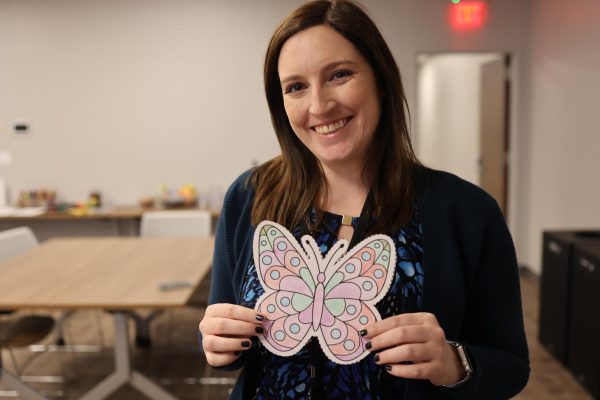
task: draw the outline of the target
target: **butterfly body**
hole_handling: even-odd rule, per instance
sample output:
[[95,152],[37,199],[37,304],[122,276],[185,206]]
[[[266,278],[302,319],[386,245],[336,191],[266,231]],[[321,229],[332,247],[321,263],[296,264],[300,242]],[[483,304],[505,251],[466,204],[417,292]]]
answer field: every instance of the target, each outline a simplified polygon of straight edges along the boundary
[[254,239],[254,259],[260,281],[266,292],[257,300],[256,309],[266,317],[264,334],[260,338],[263,345],[273,353],[283,356],[293,355],[303,347],[311,337],[316,336],[325,354],[332,360],[341,364],[350,364],[358,361],[368,354],[359,332],[368,324],[381,318],[374,305],[386,294],[390,286],[396,259],[393,241],[385,235],[375,235],[366,239],[347,252],[348,243],[344,240],[339,240],[323,258],[316,243],[310,236],[301,237],[301,247],[291,233],[281,226],[271,221],[264,221],[257,227]]

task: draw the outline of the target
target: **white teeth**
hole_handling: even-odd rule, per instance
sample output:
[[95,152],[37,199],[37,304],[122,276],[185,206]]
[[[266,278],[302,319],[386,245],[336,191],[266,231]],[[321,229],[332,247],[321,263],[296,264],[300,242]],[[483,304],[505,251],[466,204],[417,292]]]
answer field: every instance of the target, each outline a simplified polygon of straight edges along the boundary
[[327,135],[335,132],[342,128],[348,123],[349,119],[350,118],[345,118],[347,119],[340,120],[332,124],[327,125],[323,125],[317,126],[314,128],[317,133],[321,135]]

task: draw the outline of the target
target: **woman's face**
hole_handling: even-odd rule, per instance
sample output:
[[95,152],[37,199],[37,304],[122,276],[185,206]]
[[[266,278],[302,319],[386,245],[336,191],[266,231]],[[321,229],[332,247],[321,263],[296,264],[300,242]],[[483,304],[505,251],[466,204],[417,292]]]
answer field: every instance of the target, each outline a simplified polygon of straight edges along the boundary
[[350,166],[362,168],[368,147],[373,139],[380,117],[380,101],[373,71],[369,64],[352,44],[329,26],[319,25],[300,32],[289,38],[282,48],[278,64],[278,69],[284,101],[284,105],[290,124],[297,136],[324,166]]

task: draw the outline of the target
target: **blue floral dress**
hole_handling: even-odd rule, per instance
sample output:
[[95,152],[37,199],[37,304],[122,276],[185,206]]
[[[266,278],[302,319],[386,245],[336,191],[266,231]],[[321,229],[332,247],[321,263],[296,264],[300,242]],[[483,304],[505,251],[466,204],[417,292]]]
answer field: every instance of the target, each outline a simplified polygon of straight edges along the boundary
[[[403,313],[421,311],[424,274],[422,263],[422,231],[416,210],[411,221],[397,233],[391,236],[396,245],[397,261],[394,280],[388,293],[376,306],[383,318]],[[393,392],[394,399],[401,399],[404,391],[404,380],[389,375],[382,366],[376,365],[371,354],[358,363],[347,365],[339,365],[322,356],[323,361],[318,370],[318,380],[319,390],[329,399],[388,399]],[[266,350],[257,339],[252,342],[258,352],[258,364],[251,367],[258,368],[254,399],[306,399],[311,379],[310,374],[311,359],[308,345],[292,357],[280,357]],[[323,255],[337,242],[337,234],[343,217],[332,213],[324,212],[320,225],[313,235]],[[241,305],[254,308],[257,300],[264,292],[257,275],[254,261],[250,261],[241,292]],[[300,239],[300,229],[298,226],[293,233],[296,238]],[[313,209],[311,216],[314,222],[317,213]],[[355,229],[358,219],[354,217],[352,224]]]

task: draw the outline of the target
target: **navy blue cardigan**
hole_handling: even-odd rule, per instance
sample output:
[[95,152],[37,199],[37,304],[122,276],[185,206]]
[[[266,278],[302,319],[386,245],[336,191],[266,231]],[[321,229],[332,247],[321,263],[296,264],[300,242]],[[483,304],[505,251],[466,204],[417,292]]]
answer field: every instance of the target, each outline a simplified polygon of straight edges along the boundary
[[[477,400],[508,399],[520,391],[526,384],[529,374],[528,351],[523,324],[518,271],[513,243],[502,214],[494,199],[478,187],[448,173],[421,167],[415,177],[417,201],[423,233],[424,273],[423,311],[432,313],[436,316],[448,339],[462,342],[466,348],[475,371],[472,379],[462,387],[455,389],[436,387],[426,380],[408,380],[404,400],[445,399]],[[228,303],[239,304],[241,287],[247,267],[251,259],[254,228],[249,218],[255,191],[249,182],[250,171],[246,171],[232,184],[225,197],[223,209],[217,226],[210,299],[208,303]],[[245,399],[244,390],[248,375],[245,367],[232,394],[231,399]],[[250,365],[255,354],[251,349],[225,369],[234,369]]]

